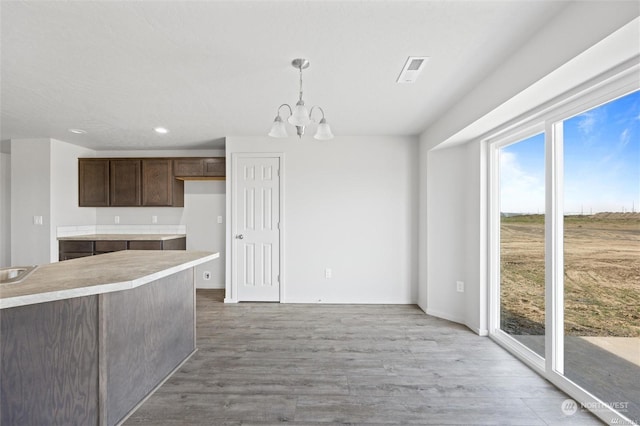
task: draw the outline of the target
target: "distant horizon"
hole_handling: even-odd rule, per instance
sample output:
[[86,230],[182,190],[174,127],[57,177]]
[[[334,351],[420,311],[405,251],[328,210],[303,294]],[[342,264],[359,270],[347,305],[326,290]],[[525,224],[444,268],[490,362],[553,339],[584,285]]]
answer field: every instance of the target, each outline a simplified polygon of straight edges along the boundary
[[[640,214],[640,211],[600,211],[598,212],[589,213],[585,212],[584,213],[578,212],[564,212],[563,215],[566,216],[591,216],[601,214]],[[502,212],[501,210],[500,214],[503,215],[532,215],[530,216],[537,215],[545,215],[545,213],[543,212],[536,213],[532,212]]]
[[[565,214],[584,215],[604,212],[619,213],[640,211],[640,91],[636,91],[563,121],[564,181],[564,195],[563,202]],[[525,214],[542,214],[545,210],[545,147],[544,132],[500,149],[500,209],[505,212]]]

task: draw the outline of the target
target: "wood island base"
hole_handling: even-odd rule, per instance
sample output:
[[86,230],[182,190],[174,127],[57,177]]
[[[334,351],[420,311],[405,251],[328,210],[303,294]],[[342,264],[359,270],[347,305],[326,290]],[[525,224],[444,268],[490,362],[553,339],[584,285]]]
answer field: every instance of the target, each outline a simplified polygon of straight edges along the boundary
[[14,307],[2,310],[0,320],[0,390],[2,397],[0,424],[5,425],[65,425],[72,424],[95,425],[117,425],[125,419],[183,362],[195,351],[195,301],[194,268],[189,268],[131,289]]

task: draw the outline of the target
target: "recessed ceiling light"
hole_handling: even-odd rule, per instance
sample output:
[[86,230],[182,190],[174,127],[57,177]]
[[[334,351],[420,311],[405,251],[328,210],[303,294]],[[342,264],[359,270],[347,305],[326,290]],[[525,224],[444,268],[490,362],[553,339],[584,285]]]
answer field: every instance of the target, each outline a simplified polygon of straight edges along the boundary
[[87,132],[85,130],[72,128],[67,130],[70,132],[76,134],[86,134]]
[[168,129],[167,129],[163,127],[155,127],[154,130],[156,133],[163,134],[167,134],[169,132]]

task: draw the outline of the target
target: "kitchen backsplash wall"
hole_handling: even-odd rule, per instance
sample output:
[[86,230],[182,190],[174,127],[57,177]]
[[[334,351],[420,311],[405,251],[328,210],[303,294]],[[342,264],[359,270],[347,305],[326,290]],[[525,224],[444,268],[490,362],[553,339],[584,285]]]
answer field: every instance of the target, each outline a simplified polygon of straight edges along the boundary
[[190,207],[185,203],[185,208],[161,207],[110,207],[96,208],[96,224],[101,225],[169,225],[184,224],[185,210]]
[[57,237],[66,237],[90,234],[187,234],[186,225],[87,225],[82,226],[61,226],[57,228]]

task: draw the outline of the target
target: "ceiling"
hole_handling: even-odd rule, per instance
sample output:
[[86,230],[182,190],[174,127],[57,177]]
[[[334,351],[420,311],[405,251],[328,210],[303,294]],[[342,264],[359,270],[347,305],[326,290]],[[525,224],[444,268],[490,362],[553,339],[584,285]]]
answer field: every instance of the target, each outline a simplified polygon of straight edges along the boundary
[[[307,105],[322,105],[335,135],[417,135],[426,129],[569,3],[565,2],[520,0],[516,1],[306,1],[302,2],[282,1],[163,1],[45,2],[1,1],[1,140],[44,137],[53,138],[99,150],[222,148],[225,136],[265,136],[280,104],[297,102],[298,74],[289,62],[296,57],[307,57],[312,64],[304,73],[304,98]],[[416,83],[403,85],[395,82],[408,56],[431,57]],[[160,136],[151,129],[162,125],[171,131]],[[70,134],[70,127],[88,131],[84,135]]]

